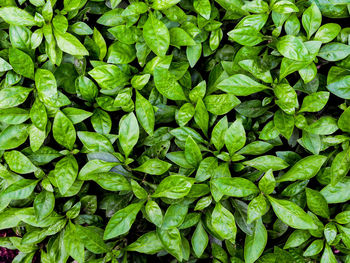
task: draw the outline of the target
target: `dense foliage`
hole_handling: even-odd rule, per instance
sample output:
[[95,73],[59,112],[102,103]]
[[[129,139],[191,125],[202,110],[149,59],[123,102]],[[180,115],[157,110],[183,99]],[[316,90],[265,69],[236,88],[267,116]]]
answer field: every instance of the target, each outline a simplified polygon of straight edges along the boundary
[[94,0],[2,0],[0,4],[0,70],[1,74],[0,95],[0,229],[8,232],[0,238],[0,247],[20,251],[13,262],[63,263],[68,262],[202,262],[229,263],[319,262],[324,263],[350,262],[350,149],[350,106],[350,28],[345,27],[349,16],[349,0],[294,1],[290,0],[253,1],[231,0],[153,0],[148,1]]

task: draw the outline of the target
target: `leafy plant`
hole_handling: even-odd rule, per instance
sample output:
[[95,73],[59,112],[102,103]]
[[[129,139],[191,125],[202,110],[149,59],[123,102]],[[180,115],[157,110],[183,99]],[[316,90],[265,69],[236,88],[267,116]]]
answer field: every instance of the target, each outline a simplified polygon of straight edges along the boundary
[[7,0],[0,3],[0,157],[0,230],[6,230],[7,235],[0,238],[0,247],[20,251],[12,262],[90,262],[248,262],[319,262],[323,263],[350,262],[350,136],[350,31],[345,21],[349,18],[349,1],[235,0],[153,0],[149,1],[93,0]]

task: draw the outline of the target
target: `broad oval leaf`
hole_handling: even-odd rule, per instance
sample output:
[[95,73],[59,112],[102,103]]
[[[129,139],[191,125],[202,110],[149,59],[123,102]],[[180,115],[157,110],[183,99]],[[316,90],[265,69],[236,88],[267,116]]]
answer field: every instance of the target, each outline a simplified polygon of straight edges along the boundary
[[144,203],[145,202],[140,202],[138,203],[130,204],[130,205],[120,210],[113,215],[109,221],[107,225],[103,236],[104,240],[113,239],[111,238],[117,237],[129,231],[131,227],[135,220],[138,213],[142,207]]
[[307,214],[304,210],[294,203],[290,201],[286,200],[277,199],[270,196],[268,196],[268,200],[269,200],[275,213],[279,219],[289,226],[298,229],[307,229],[305,230],[312,229],[310,230],[318,228],[317,227],[314,222],[311,216]]

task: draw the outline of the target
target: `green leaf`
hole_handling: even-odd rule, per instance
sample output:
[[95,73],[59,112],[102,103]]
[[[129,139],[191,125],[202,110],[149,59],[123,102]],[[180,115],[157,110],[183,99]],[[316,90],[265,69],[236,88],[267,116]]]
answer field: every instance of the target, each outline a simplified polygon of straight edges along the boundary
[[236,74],[220,82],[217,86],[217,88],[226,92],[238,96],[247,96],[261,91],[270,88],[267,86],[259,83],[247,76],[242,74]]
[[226,147],[228,150],[231,156],[232,156],[245,145],[246,140],[246,136],[244,128],[241,120],[239,119],[234,122],[231,125],[226,131],[224,139]]
[[341,152],[336,155],[331,165],[331,185],[335,185],[345,177],[348,173],[350,169],[350,155],[349,149],[346,150]]
[[110,90],[117,86],[121,87],[125,86],[128,82],[130,77],[117,66],[116,65],[112,65],[106,64],[108,65],[102,65],[95,67],[87,73],[98,83],[98,85],[103,89]]
[[195,45],[189,46],[186,49],[186,55],[189,63],[192,69],[197,63],[198,61],[199,60],[202,53],[202,46],[200,43]]
[[306,180],[311,178],[315,176],[318,172],[322,166],[323,164],[327,159],[327,157],[320,155],[314,155],[303,158],[299,161],[283,175],[276,180],[279,182],[291,181],[302,180]]
[[17,106],[25,102],[32,89],[23,87],[21,86],[14,86],[10,87],[4,88],[0,91],[0,109],[5,109]]
[[78,262],[84,262],[84,246],[79,235],[77,234],[76,225],[71,222],[69,222],[64,232],[63,243],[62,245],[65,247],[66,253],[67,253],[74,259]]
[[274,92],[278,100],[275,100],[275,103],[287,114],[294,114],[295,112],[295,107],[296,109],[299,105],[296,92],[295,91],[290,85],[286,84],[279,84],[274,87]]
[[241,150],[237,152],[238,154],[249,155],[260,155],[265,153],[272,149],[274,147],[271,144],[263,141],[255,141],[251,143],[242,148]]
[[37,170],[37,167],[22,153],[18,151],[14,150],[12,150],[12,151],[4,153],[4,158],[7,163],[12,171],[17,172],[15,173],[26,174],[31,173]]
[[167,158],[173,162],[181,167],[186,168],[193,168],[193,166],[187,162],[184,152],[180,151],[176,152],[171,152],[166,154]]
[[8,71],[12,69],[12,67],[7,61],[2,58],[0,58],[0,72],[3,72]]
[[103,239],[106,240],[114,238],[124,234],[128,232],[130,229],[135,220],[138,213],[142,207],[144,203],[142,200],[142,202],[131,204],[115,213],[111,218],[108,223],[105,230]]
[[270,207],[266,199],[263,195],[260,195],[256,197],[249,203],[247,211],[247,223],[250,224],[261,217],[268,212]]
[[312,5],[304,11],[302,18],[302,23],[305,30],[307,34],[308,39],[315,33],[320,26],[322,21],[322,16],[321,12],[318,7],[315,3],[312,3]]
[[183,197],[187,195],[189,192],[192,186],[193,182],[192,178],[184,177],[186,176],[176,175],[170,175],[161,181],[152,197],[166,197],[172,199],[178,199]]
[[84,56],[89,55],[89,53],[82,43],[75,37],[69,33],[65,32],[66,33],[62,33],[56,30],[54,30],[54,32],[58,47],[64,52],[65,52],[71,55],[78,56]]
[[348,107],[340,116],[338,122],[338,126],[342,131],[346,132],[350,132],[350,127],[349,123],[350,117],[350,107]]
[[205,197],[201,197],[203,198],[199,199],[194,209],[194,211],[202,210],[209,206],[212,202],[212,198],[211,196],[207,196]]
[[333,185],[329,184],[323,188],[320,192],[325,198],[326,199],[328,204],[333,203],[340,203],[347,202],[350,198],[350,194],[348,190],[347,189],[349,188],[350,184],[350,179],[346,177],[342,178],[337,184]]
[[110,115],[106,112],[100,109],[96,109],[93,114],[91,118],[91,123],[94,129],[97,133],[104,134],[104,135],[109,134],[111,130],[112,122]]
[[93,31],[86,23],[82,22],[77,22],[75,23],[69,27],[72,32],[78,35],[89,35],[93,34]]
[[181,237],[179,230],[176,228],[166,229],[158,228],[157,230],[157,234],[166,251],[172,255],[177,258],[177,260],[181,262],[183,258],[182,244]]
[[311,236],[311,234],[306,230],[296,230],[292,232],[292,233],[288,238],[283,248],[283,249],[287,249],[297,247],[301,245],[308,240]]
[[32,193],[38,182],[37,180],[26,179],[22,179],[12,184],[2,192],[2,198],[4,198],[12,200],[24,199],[29,197]]
[[277,1],[273,4],[272,9],[273,11],[278,13],[285,14],[293,12],[298,12],[299,10],[296,5],[289,1],[283,0],[279,0],[281,1]]
[[262,34],[252,26],[248,26],[246,27],[238,28],[230,31],[228,32],[228,36],[234,41],[242,45],[247,46],[254,46],[262,42],[264,39]]
[[347,248],[350,246],[350,237],[349,239],[350,233],[350,228],[339,225],[338,227],[339,229],[339,233],[340,231],[341,237],[343,242]]
[[245,262],[249,263],[253,263],[254,262],[260,257],[264,250],[267,243],[267,232],[264,225],[260,219],[256,221],[253,233],[253,235],[247,235],[245,240],[244,249],[244,256]]
[[294,117],[290,115],[287,114],[281,110],[279,110],[275,113],[273,121],[276,128],[286,139],[290,139],[290,138],[292,135],[294,127]]
[[318,120],[312,123],[307,127],[305,127],[305,130],[308,132],[315,134],[324,135],[328,135],[333,133],[338,130],[338,127],[335,119],[329,116],[326,116],[322,117]]
[[214,127],[211,134],[211,144],[212,142],[217,150],[221,150],[224,145],[225,141],[225,137],[228,126],[227,116],[226,116],[219,120],[218,122]]
[[114,152],[114,149],[112,144],[109,139],[107,139],[104,135],[92,132],[82,131],[80,131],[77,133],[80,140],[84,145],[88,151],[95,152]]
[[300,61],[304,61],[308,60],[309,52],[300,38],[291,35],[287,35],[280,38],[276,45],[278,51],[285,57],[293,60]]
[[193,250],[197,258],[200,258],[204,252],[208,244],[209,239],[207,234],[201,222],[199,222],[192,236],[191,242]]
[[321,258],[320,263],[337,263],[337,259],[335,257],[331,248],[326,244],[325,247],[324,251]]
[[153,0],[152,8],[154,8],[156,10],[160,10],[167,9],[175,5],[181,1],[179,0],[170,0],[166,1],[162,0],[155,0],[154,2]]
[[45,131],[40,130],[36,127],[33,125],[31,125],[28,130],[29,132],[30,146],[33,152],[34,151],[38,151],[44,142],[46,138],[46,136]]
[[314,40],[320,41],[323,43],[327,43],[331,41],[338,35],[341,30],[341,26],[335,23],[328,23],[323,25],[318,29],[318,30],[315,35]]
[[255,194],[259,192],[258,188],[250,181],[246,179],[237,177],[221,177],[223,178],[218,178],[211,181],[213,182],[211,182],[222,194],[234,197],[244,197]]
[[36,25],[36,23],[34,19],[34,17],[24,10],[14,6],[8,6],[0,8],[0,17],[7,23],[12,25],[25,26],[32,26]]
[[20,124],[24,122],[29,119],[29,113],[27,110],[15,107],[15,108],[2,109],[2,111],[0,108],[0,121],[10,125],[12,124],[13,125]]
[[60,111],[58,111],[55,116],[52,129],[53,131],[53,136],[58,143],[70,150],[72,150],[76,139],[76,132],[73,124],[70,119],[66,116]]
[[327,201],[325,199],[318,191],[308,188],[305,189],[307,199],[307,203],[308,207],[311,211],[317,215],[321,216],[325,218],[329,218],[330,214],[328,207]]
[[139,138],[139,126],[136,118],[134,114],[135,113],[129,113],[128,115],[124,115],[121,119],[119,123],[119,141],[124,153],[126,157],[128,157],[130,153],[131,153]]
[[129,45],[121,42],[116,42],[110,46],[109,45],[107,62],[109,63],[116,64],[127,64],[132,62],[136,57],[136,53],[135,49],[133,45]]
[[204,159],[200,162],[200,163],[195,177],[198,182],[202,182],[208,179],[215,174],[216,170],[216,169],[218,166],[218,160],[214,157],[208,157]]
[[175,117],[177,122],[181,127],[187,124],[193,117],[195,113],[195,109],[193,105],[190,103],[185,103],[185,104],[181,106],[181,107],[176,113]]
[[329,244],[333,243],[337,235],[337,229],[335,223],[331,222],[329,223],[327,223],[324,228],[324,235],[327,242]]
[[143,36],[147,45],[156,55],[161,56],[165,56],[170,44],[170,35],[168,29],[164,23],[156,18],[152,13],[149,13],[148,19],[144,25],[143,30]]
[[155,201],[151,200],[150,200],[146,203],[145,208],[145,209],[148,219],[154,224],[158,227],[161,227],[163,220],[163,215],[162,211],[159,206]]
[[257,60],[251,59],[247,59],[239,61],[239,66],[245,70],[251,73],[254,77],[263,81],[267,83],[271,83],[273,82],[272,77],[270,71],[266,70],[261,64],[262,63],[258,63]]
[[179,227],[184,221],[188,211],[188,205],[180,203],[178,204],[173,204],[169,206],[164,216],[163,222],[161,226],[162,229],[170,229],[175,227]]
[[134,251],[145,254],[155,254],[162,250],[164,248],[162,243],[158,237],[156,231],[152,231],[145,234],[140,237],[134,242],[127,246],[127,251]]
[[322,251],[323,247],[324,247],[323,240],[318,239],[318,240],[313,241],[308,247],[303,254],[304,257],[310,257],[314,256],[318,254]]
[[335,216],[335,221],[340,224],[348,224],[350,221],[350,211],[344,211],[340,213]]
[[237,230],[235,219],[231,212],[224,207],[223,207],[221,203],[217,203],[212,213],[211,218],[211,223],[213,228],[220,237],[224,239],[230,240],[234,242],[236,236]]
[[18,225],[21,220],[20,218],[16,216],[17,212],[21,209],[17,208],[10,208],[5,210],[0,213],[0,228],[1,230],[10,228],[15,227]]
[[65,194],[75,181],[78,174],[78,164],[76,160],[72,155],[68,155],[60,160],[61,161],[57,162],[55,167],[54,174],[57,184],[58,187],[61,194]]
[[136,100],[135,104],[136,114],[137,118],[141,125],[148,134],[152,136],[154,131],[155,119],[153,107],[151,103],[143,97],[140,93],[136,92]]
[[173,100],[186,100],[186,97],[182,88],[179,83],[175,80],[175,78],[168,70],[164,68],[156,67],[153,72],[154,76],[154,82],[156,87],[159,92],[160,93],[167,98]]
[[149,82],[151,74],[145,74],[143,75],[134,75],[132,79],[131,78],[131,83],[133,87],[139,90],[140,90]]
[[62,112],[71,120],[73,124],[76,124],[81,122],[88,118],[92,115],[92,113],[81,109],[71,107],[67,107],[63,109],[62,108]]
[[316,229],[317,227],[314,222],[311,216],[307,214],[304,210],[294,203],[290,201],[277,199],[270,196],[268,196],[268,200],[269,200],[276,215],[280,220],[289,226],[293,228],[300,229]]
[[271,194],[275,188],[276,184],[275,178],[274,178],[273,174],[272,169],[269,169],[269,170],[265,172],[264,176],[260,179],[259,184],[259,189],[265,194]]
[[332,67],[329,71],[327,78],[327,88],[330,92],[339,97],[344,98],[350,98],[350,91],[348,87],[348,83],[350,79],[346,74],[342,68],[336,67]]
[[[93,40],[97,47],[98,47],[98,51],[97,51],[99,59],[102,61],[104,58],[107,52],[107,48],[106,43],[101,33],[95,28],[94,27],[93,34]],[[115,17],[118,19],[118,16]]]
[[82,1],[78,0],[75,0],[71,1],[67,0],[62,1],[64,2],[64,10],[68,11],[72,11],[76,9],[80,6],[80,2]]
[[40,220],[50,215],[54,209],[55,203],[55,197],[53,193],[45,190],[43,190],[35,197],[33,206],[34,206],[35,213],[38,219]]
[[108,246],[104,243],[103,238],[103,230],[94,226],[90,226],[84,227],[80,225],[76,225],[76,232],[77,234],[81,239],[87,249],[93,253],[100,254],[108,252],[110,250]]
[[142,200],[143,199],[147,199],[148,195],[147,191],[140,186],[136,181],[132,179],[130,182],[131,184],[132,190],[134,194],[137,198]]
[[35,81],[36,89],[37,89],[40,100],[44,102],[44,103],[53,102],[53,103],[57,101],[59,95],[57,89],[57,85],[56,80],[53,74],[49,70],[43,69],[37,69],[36,73],[35,74]]
[[19,124],[21,125],[11,125],[5,128],[0,134],[0,149],[3,150],[13,149],[16,148],[21,145],[26,141],[28,136],[27,125],[23,124]]
[[250,166],[255,168],[261,171],[266,172],[270,169],[272,169],[272,171],[276,171],[284,169],[288,167],[289,165],[284,160],[272,155],[264,155],[266,156],[261,156],[251,160],[243,162],[244,165]]
[[169,31],[170,39],[170,44],[177,47],[184,46],[191,46],[196,44],[196,43],[186,31],[180,28],[176,27],[175,28],[171,28]]
[[299,33],[300,29],[300,22],[298,18],[295,14],[292,14],[286,21],[284,27],[285,30],[288,35],[297,35]]
[[[89,180],[93,180],[103,188],[103,189],[111,191],[126,191],[131,190],[131,187],[129,181],[122,175],[116,173],[110,172],[97,172],[99,173],[94,173],[89,175]],[[79,173],[79,177],[80,179],[80,175]]]
[[67,31],[68,27],[68,21],[65,16],[61,15],[57,15],[53,18],[52,25],[53,23],[54,30],[56,30],[61,33],[65,33]]
[[207,136],[208,130],[209,120],[209,116],[208,112],[204,103],[201,99],[198,99],[197,102],[195,109],[194,119],[196,123],[201,129],[206,136]]
[[301,108],[299,112],[317,112],[323,109],[325,106],[329,98],[329,92],[321,91],[320,91],[307,96],[304,99]]
[[84,99],[91,102],[96,97],[98,92],[97,87],[90,79],[84,76],[79,76],[75,81],[75,87],[78,95],[79,94]]
[[76,218],[79,214],[81,209],[81,202],[77,202],[75,205],[66,212],[66,216],[68,219],[72,219]]
[[163,174],[167,171],[168,171],[171,166],[172,165],[168,163],[158,159],[150,159],[148,160],[140,166],[134,169],[134,171],[142,172],[148,174],[155,175],[159,175]]
[[34,64],[30,56],[24,52],[18,49],[14,48],[10,48],[9,51],[9,61],[14,71],[19,74],[27,78],[34,79]]
[[249,15],[244,17],[236,26],[236,28],[242,28],[251,26],[258,30],[258,31],[262,29],[266,22],[268,18],[268,15],[266,14],[258,14],[254,15]]
[[328,61],[338,61],[343,59],[349,55],[350,53],[350,46],[340,43],[329,43],[327,44],[322,46],[317,56],[318,56]]
[[47,121],[48,123],[48,118],[45,105],[38,99],[36,99],[30,111],[30,117],[34,125],[39,129],[44,131],[46,129]]
[[286,58],[288,57],[283,57],[280,68],[280,77],[279,75],[280,80],[281,80],[290,74],[294,72],[302,69],[311,63],[309,62],[311,61],[297,61],[292,59]]
[[[95,173],[96,174],[101,174],[101,177],[103,177],[103,174],[108,172],[114,167],[120,163],[116,162],[110,162],[97,159],[93,159],[93,160],[88,161],[82,168],[79,173],[79,180],[89,180],[90,178],[94,178]],[[108,175],[105,176],[108,178]]]
[[235,96],[231,94],[221,94],[219,95],[210,95],[205,97],[203,101],[205,105],[207,110],[211,113],[215,114],[216,115],[221,115],[225,114],[229,112],[236,106],[240,104],[240,100]]
[[193,5],[194,8],[198,14],[199,14],[207,20],[211,19],[210,18],[211,10],[211,5],[209,0],[194,0]]
[[199,147],[195,141],[193,140],[191,136],[188,136],[187,140],[186,138],[185,151],[185,157],[187,162],[194,167],[197,167],[201,161],[202,159],[202,155]]

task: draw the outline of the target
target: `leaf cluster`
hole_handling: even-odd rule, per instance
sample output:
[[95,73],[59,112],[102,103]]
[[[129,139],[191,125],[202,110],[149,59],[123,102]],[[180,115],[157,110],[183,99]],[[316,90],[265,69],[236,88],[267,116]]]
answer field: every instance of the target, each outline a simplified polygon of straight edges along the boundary
[[20,250],[13,263],[41,262],[45,263],[164,262],[264,263],[287,262],[318,262],[325,263],[350,262],[350,135],[350,31],[344,21],[349,18],[349,1],[334,0],[310,1],[276,0],[146,0],[142,1],[106,0],[3,0],[0,6],[0,230],[12,229],[14,234],[0,238],[0,247]]

